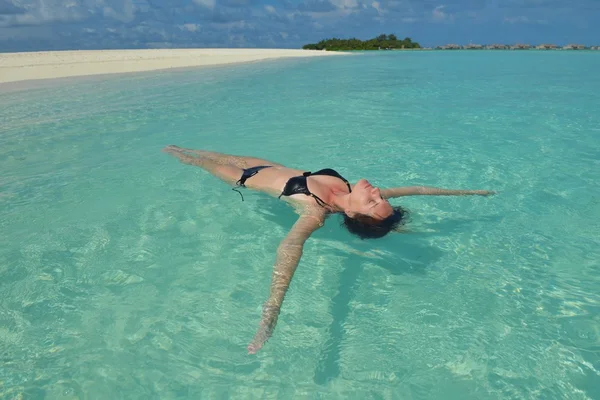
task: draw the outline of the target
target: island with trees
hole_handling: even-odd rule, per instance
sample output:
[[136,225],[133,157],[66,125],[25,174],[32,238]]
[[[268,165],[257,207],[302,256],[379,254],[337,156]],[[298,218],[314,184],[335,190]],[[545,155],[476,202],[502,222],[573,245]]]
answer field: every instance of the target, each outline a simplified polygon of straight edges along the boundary
[[322,40],[317,43],[309,44],[304,45],[302,48],[306,50],[346,51],[353,50],[386,50],[409,49],[420,49],[421,47],[418,42],[414,42],[408,37],[399,40],[394,34],[382,34],[374,38],[363,41],[356,38],[344,39],[334,38]]
[[306,50],[339,51],[388,50],[596,50],[600,50],[600,46],[595,45],[591,46],[587,46],[582,44],[569,44],[562,46],[545,43],[537,45],[532,45],[523,43],[511,44],[476,44],[470,43],[466,45],[452,44],[441,45],[434,47],[422,47],[418,42],[414,42],[411,38],[398,39],[396,35],[392,34],[382,34],[374,38],[366,40],[361,40],[356,38],[344,39],[334,38],[321,40],[317,43],[305,44],[302,48]]
[[545,43],[546,44],[533,45],[525,43],[507,44],[475,44],[471,43],[467,45],[451,44],[442,45],[435,47],[435,50],[600,50],[600,46],[587,46],[583,44],[568,44],[564,46],[560,46],[555,44],[551,44]]

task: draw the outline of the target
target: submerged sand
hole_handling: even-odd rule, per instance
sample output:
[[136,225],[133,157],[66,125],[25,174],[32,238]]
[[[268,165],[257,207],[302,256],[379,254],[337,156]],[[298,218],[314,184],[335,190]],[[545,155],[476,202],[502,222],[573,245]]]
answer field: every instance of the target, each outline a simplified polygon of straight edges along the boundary
[[281,58],[323,56],[341,55],[345,53],[309,50],[283,49],[143,49],[141,50],[92,50],[14,53],[0,53],[0,83],[106,74],[149,71],[167,69],[229,64]]

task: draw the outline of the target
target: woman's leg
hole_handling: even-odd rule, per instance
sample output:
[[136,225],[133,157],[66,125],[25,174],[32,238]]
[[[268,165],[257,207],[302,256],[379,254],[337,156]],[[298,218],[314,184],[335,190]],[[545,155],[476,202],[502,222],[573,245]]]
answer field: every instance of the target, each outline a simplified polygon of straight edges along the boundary
[[194,154],[210,159],[219,164],[224,165],[228,164],[244,169],[258,166],[267,165],[279,167],[284,167],[283,165],[267,160],[253,157],[239,156],[221,153],[198,150],[183,148],[179,148],[182,152]]
[[229,164],[223,164],[219,163],[214,160],[204,156],[197,157],[186,154],[185,150],[176,146],[168,146],[163,149],[163,151],[176,157],[183,163],[201,167],[215,176],[228,183],[233,184],[241,178],[243,172],[242,168]]

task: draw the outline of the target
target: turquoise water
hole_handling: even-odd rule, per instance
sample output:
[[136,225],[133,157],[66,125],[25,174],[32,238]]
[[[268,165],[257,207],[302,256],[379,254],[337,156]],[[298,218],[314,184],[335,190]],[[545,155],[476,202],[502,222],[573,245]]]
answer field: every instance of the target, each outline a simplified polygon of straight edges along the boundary
[[[0,398],[57,399],[294,398],[357,399],[600,399],[600,90],[600,54],[555,52],[399,52],[265,62],[176,72],[158,72],[77,80],[67,84],[0,95],[0,368]],[[436,187],[498,190],[496,197],[411,197],[391,201],[411,209],[410,232],[364,242],[345,232],[335,216],[308,241],[273,337],[257,355],[248,355],[245,350],[257,327],[262,303],[266,299],[276,247],[296,218],[284,202],[245,190],[244,201],[225,184],[199,169],[181,164],[160,151],[167,144],[266,158],[302,169],[334,168],[351,181],[364,177],[380,186],[431,185]]]

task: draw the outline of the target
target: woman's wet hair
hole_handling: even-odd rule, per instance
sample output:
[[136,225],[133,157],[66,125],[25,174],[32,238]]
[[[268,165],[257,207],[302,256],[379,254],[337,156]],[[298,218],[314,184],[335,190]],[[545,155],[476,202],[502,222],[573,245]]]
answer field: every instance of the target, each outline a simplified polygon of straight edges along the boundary
[[375,239],[384,237],[391,231],[406,223],[408,219],[408,211],[399,206],[393,207],[393,212],[390,216],[383,220],[378,220],[366,215],[358,215],[352,218],[345,214],[343,214],[343,218],[342,225],[351,233],[358,236],[362,239]]

